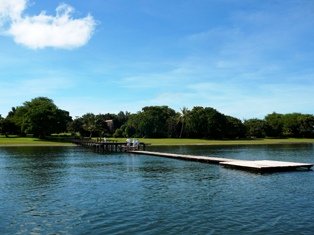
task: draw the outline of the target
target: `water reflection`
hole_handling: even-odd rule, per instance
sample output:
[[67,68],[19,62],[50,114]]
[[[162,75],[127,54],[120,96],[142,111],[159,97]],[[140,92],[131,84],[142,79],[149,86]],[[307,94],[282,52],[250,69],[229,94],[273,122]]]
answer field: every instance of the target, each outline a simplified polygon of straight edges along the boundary
[[[312,214],[314,207],[312,196],[314,192],[314,172],[296,172],[284,174],[257,175],[246,172],[226,169],[214,165],[141,155],[125,154],[100,155],[80,148],[0,148],[0,201],[0,234],[7,234],[210,234],[311,234],[314,228],[314,220]],[[258,158],[281,159],[295,161],[300,159],[314,163],[314,146],[286,146],[274,147],[270,146],[212,147],[201,147],[184,147],[166,148],[158,147],[158,151],[192,153],[239,158]]]
[[67,148],[52,148],[40,147],[36,148],[30,147],[22,147],[18,148],[6,148],[0,149],[4,154],[10,156],[10,159],[5,159],[11,163],[7,164],[3,164],[7,166],[7,171],[9,175],[12,179],[16,178],[16,181],[20,181],[20,186],[25,190],[32,187],[52,187],[60,180],[66,176],[66,171],[67,165],[64,157],[67,153]]
[[294,161],[307,162],[311,163],[314,162],[314,158],[313,154],[314,146],[313,144],[296,144],[292,145],[286,144],[281,145],[276,145],[238,146],[150,146],[149,151],[171,152],[176,153],[198,155],[216,157],[222,157],[234,159],[249,160],[263,160]]

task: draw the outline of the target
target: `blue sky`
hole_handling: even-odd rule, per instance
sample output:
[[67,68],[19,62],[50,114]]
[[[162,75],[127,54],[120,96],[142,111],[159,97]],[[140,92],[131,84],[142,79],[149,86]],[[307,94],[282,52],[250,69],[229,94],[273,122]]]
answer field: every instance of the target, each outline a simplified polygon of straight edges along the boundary
[[135,112],[148,105],[167,105],[178,111],[183,107],[191,108],[195,106],[212,107],[223,113],[242,119],[261,118],[274,111],[281,113],[297,112],[314,114],[314,2],[309,0],[111,0],[92,0],[88,1],[70,0],[57,1],[35,0],[0,0],[0,114],[6,116],[11,107],[20,105],[24,102],[38,96],[45,96],[54,100],[58,107],[69,111],[73,117],[82,115],[88,112],[99,113],[126,111]]

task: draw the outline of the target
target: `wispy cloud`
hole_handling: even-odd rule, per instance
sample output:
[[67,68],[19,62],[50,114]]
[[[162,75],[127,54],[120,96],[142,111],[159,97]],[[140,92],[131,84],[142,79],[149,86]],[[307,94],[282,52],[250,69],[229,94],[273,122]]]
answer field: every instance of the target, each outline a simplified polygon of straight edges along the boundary
[[[36,79],[20,80],[12,79],[11,81],[5,80],[0,80],[0,105],[1,109],[0,115],[6,116],[9,110],[13,107],[23,104],[23,102],[28,101],[36,97],[41,96],[49,97],[55,101],[56,105],[60,106],[56,102],[55,97],[57,97],[64,92],[67,92],[75,87],[75,83],[73,80],[66,77],[60,77],[58,78],[54,77],[34,78]],[[70,106],[68,110],[72,110]]]
[[[27,99],[32,98],[36,96],[43,96],[52,95],[56,92],[62,90],[66,90],[74,86],[74,83],[70,79],[66,78],[55,78],[47,77],[45,78],[31,79],[19,81],[12,80],[11,82],[7,81],[0,81],[0,100],[6,101],[9,100],[14,100],[18,97],[19,99]],[[27,101],[23,100],[21,101]]]
[[188,86],[184,92],[164,92],[160,93],[148,100],[146,100],[147,103],[157,105],[168,105],[178,110],[184,106],[191,108],[195,106],[212,107],[225,114],[234,116],[243,119],[253,118],[255,117],[262,118],[266,115],[274,111],[283,113],[296,112],[309,112],[308,109],[314,101],[310,92],[314,89],[314,85],[310,86],[301,84],[296,86],[293,86],[282,84],[283,83],[263,85],[259,87],[254,87],[250,89],[238,84],[224,84],[211,82],[209,83],[198,83]]
[[150,73],[136,75],[123,77],[120,81],[120,84],[122,87],[139,89],[159,88],[163,88],[170,87],[175,88],[175,87],[185,83],[194,75],[195,69],[192,69],[187,66],[182,66],[178,65],[170,69],[162,72]]
[[82,115],[86,113],[92,113],[96,114],[103,113],[117,113],[121,111],[126,111],[134,113],[140,111],[142,107],[149,105],[145,99],[141,100],[135,99],[137,100],[129,99],[127,100],[123,99],[119,99],[111,97],[102,98],[102,102],[100,102],[100,99],[93,97],[89,95],[81,95],[79,96],[71,96],[70,98],[64,97],[55,100],[56,104],[60,107],[66,110],[70,110],[73,117]]
[[21,16],[22,13],[26,6],[27,1],[25,0],[12,0],[8,1],[4,0],[0,0],[0,26],[2,26],[9,20],[18,20]]
[[240,9],[229,14],[228,18],[233,24],[228,24],[216,25],[206,30],[194,33],[186,36],[182,43],[199,55],[206,55],[217,61],[217,65],[222,68],[231,69],[235,71],[241,70],[246,71],[267,67],[288,69],[299,65],[296,61],[304,62],[303,60],[313,53],[313,44],[311,43],[314,33],[309,29],[313,27],[314,16],[311,9],[313,9],[313,2],[309,1],[303,1],[300,4],[295,1],[286,1],[285,4],[278,2],[274,3],[266,2],[251,10],[251,11]]
[[[171,69],[152,74],[143,74],[126,77],[121,80],[120,86],[130,90],[135,90],[141,93],[145,93],[145,97],[142,101],[143,105],[168,105],[178,110],[184,106],[192,108],[194,106],[207,106],[212,107],[226,114],[241,118],[264,117],[265,115],[274,111],[286,113],[289,112],[307,112],[313,99],[311,96],[314,85],[312,81],[314,74],[314,70],[296,70],[292,73],[282,66],[262,61],[258,64],[252,60],[253,67],[245,66],[240,57],[239,60],[216,60],[210,57],[203,57],[199,58],[193,57],[173,64]],[[141,105],[138,101],[136,105]]]
[[17,43],[33,49],[40,49],[48,47],[66,49],[70,49],[80,47],[86,44],[90,39],[93,33],[96,24],[91,14],[83,18],[76,19],[72,17],[74,10],[75,9],[66,4],[62,4],[57,7],[55,16],[47,15],[43,10],[39,15],[29,16],[24,16],[28,1],[26,0],[12,0],[9,2],[5,0],[0,0],[0,26],[8,25],[4,35],[12,36],[15,42]]

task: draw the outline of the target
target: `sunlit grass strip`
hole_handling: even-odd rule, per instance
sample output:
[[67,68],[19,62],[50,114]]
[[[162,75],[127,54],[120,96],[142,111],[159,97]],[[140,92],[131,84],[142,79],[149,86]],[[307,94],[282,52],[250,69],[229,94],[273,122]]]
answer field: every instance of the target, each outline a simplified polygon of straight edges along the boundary
[[43,140],[37,138],[25,137],[10,137],[8,138],[0,136],[0,146],[72,146],[73,144],[65,142],[58,142]]
[[[161,138],[154,139],[148,138],[139,138],[139,141],[148,144],[155,145],[166,145],[170,146],[181,145],[210,145],[214,146],[233,145],[260,145],[283,144],[305,144],[307,143],[314,144],[314,139],[305,139],[301,138],[299,139],[295,138],[279,139],[263,139],[241,140],[211,140],[199,139]],[[73,146],[73,144],[67,142],[43,140],[37,138],[25,137],[13,137],[5,138],[4,136],[0,136],[0,146]],[[126,142],[126,138],[110,138],[111,140],[115,140],[119,142]]]
[[[167,138],[155,139],[139,138],[138,141],[153,145],[214,145],[212,146],[219,145],[259,145],[282,144],[297,144],[314,143],[314,139],[298,139],[294,138],[280,139],[267,139],[269,138],[263,139],[241,140],[215,140],[193,139],[187,139]],[[112,140],[116,140],[119,142],[125,142],[127,138],[112,138]]]

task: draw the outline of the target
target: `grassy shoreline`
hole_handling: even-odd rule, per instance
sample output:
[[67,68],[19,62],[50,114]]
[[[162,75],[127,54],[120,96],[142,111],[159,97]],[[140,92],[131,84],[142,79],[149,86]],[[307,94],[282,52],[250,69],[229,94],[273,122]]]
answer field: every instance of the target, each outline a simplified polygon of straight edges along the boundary
[[[239,140],[215,140],[193,139],[181,139],[171,138],[157,139],[153,139],[139,138],[138,140],[147,144],[150,144],[156,146],[168,146],[191,145],[205,145],[214,146],[235,145],[233,146],[240,145],[270,145],[291,144],[314,144],[314,139],[299,139],[295,138],[279,139],[261,139]],[[126,138],[111,138],[109,139],[116,140],[122,142],[126,141]]]
[[[262,139],[240,140],[215,140],[193,139],[183,139],[169,138],[153,139],[139,138],[138,140],[147,144],[150,144],[154,146],[169,146],[192,145],[199,145],[218,146],[235,145],[233,146],[242,145],[269,145],[292,144],[314,144],[314,139],[304,139],[302,138],[298,139],[294,138],[280,139]],[[69,142],[58,140],[42,140],[37,138],[27,137],[12,137],[6,138],[0,136],[0,147],[11,147],[34,146],[76,146]],[[110,138],[111,140],[115,140],[119,142],[125,142],[127,138]]]
[[46,147],[53,146],[76,146],[73,144],[68,142],[62,141],[42,140],[37,138],[27,137],[10,137],[8,138],[0,136],[0,147],[16,147],[35,146],[33,147],[40,146]]

